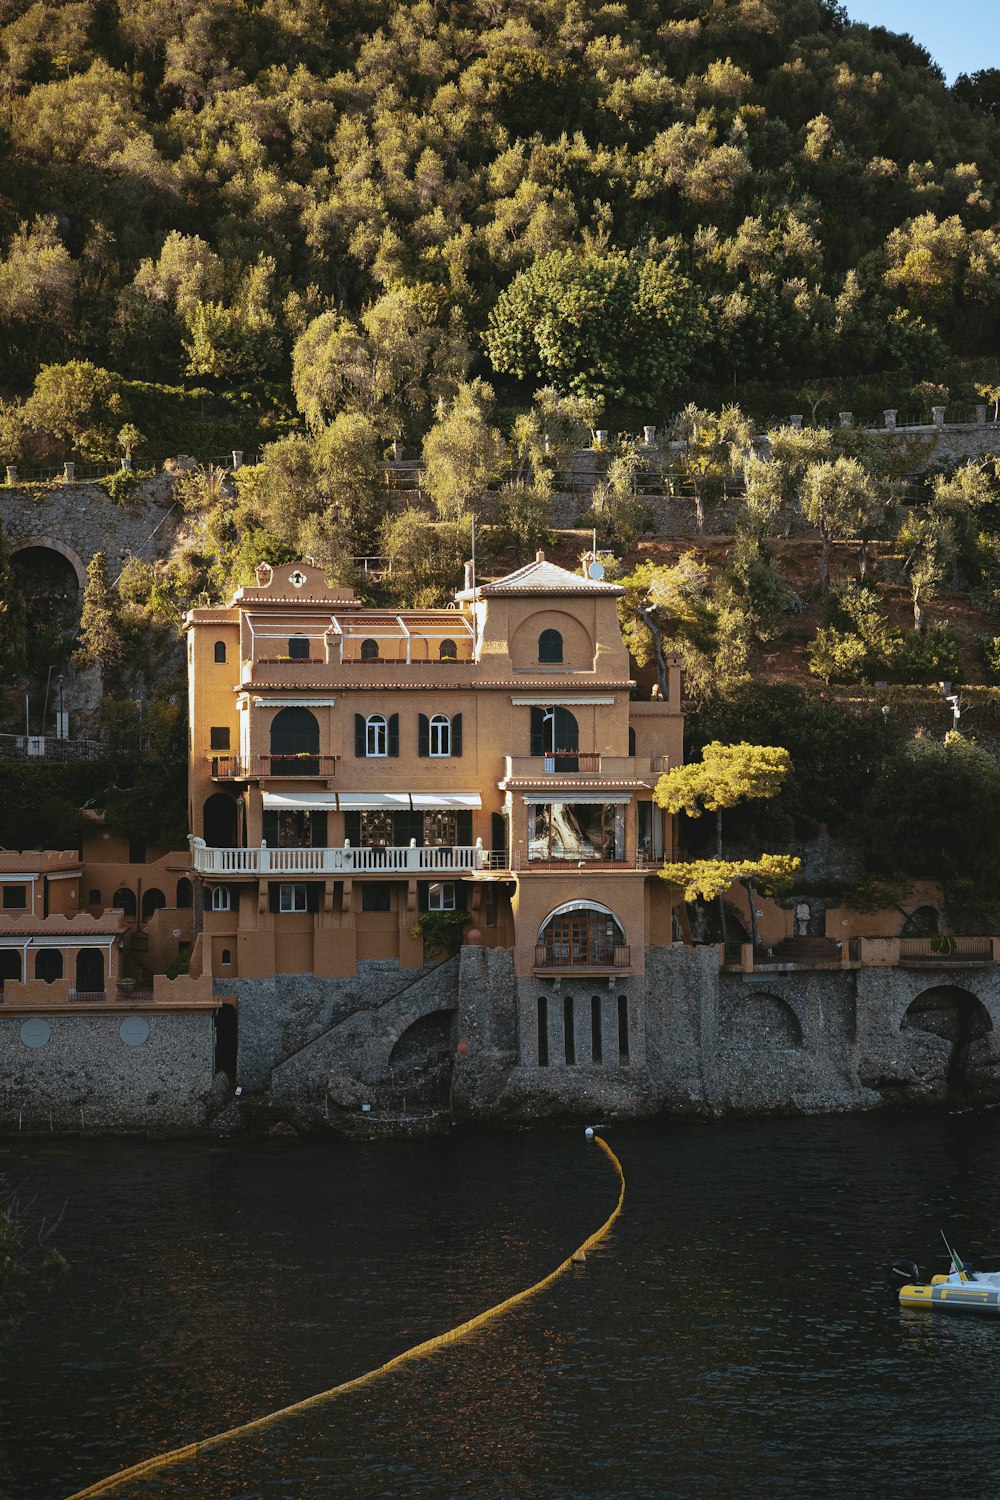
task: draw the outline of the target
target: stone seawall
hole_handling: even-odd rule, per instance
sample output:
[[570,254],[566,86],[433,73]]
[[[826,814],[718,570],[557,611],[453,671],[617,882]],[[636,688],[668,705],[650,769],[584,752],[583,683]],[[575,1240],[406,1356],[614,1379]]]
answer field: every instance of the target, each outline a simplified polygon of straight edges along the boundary
[[352,980],[289,975],[224,982],[220,989],[238,997],[237,1098],[230,1100],[230,1082],[213,1076],[213,1012],[0,1013],[0,1131],[158,1132],[282,1128],[356,1135],[407,1134],[431,1121],[468,1120],[504,1126],[668,1117],[841,1112],[962,1102],[1000,1102],[1000,965],[940,961],[860,970],[772,968],[746,973],[719,972],[717,948],[680,946],[648,950],[645,976],[574,975],[516,978],[510,952],[465,946],[454,959],[413,972],[387,961],[362,964]]
[[0,1132],[7,1135],[45,1132],[97,1134],[108,1133],[139,1134],[196,1133],[204,1129],[226,1095],[213,1079],[215,1038],[212,1011],[159,1013],[138,1009],[131,1012],[0,1014]]

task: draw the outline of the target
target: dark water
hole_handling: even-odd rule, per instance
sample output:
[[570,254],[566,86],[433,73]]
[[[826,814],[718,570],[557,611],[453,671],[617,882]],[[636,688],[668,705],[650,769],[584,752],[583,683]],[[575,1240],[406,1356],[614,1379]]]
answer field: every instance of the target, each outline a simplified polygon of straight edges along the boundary
[[[123,1496],[288,1500],[392,1496],[617,1500],[621,1497],[865,1496],[992,1497],[1000,1493],[1000,1323],[899,1312],[883,1285],[884,1262],[902,1252],[939,1270],[939,1224],[973,1262],[1000,1265],[1000,1117],[752,1122],[610,1131],[628,1178],[625,1211],[606,1247],[537,1298],[463,1342],[305,1416],[239,1441],[120,1492]],[[12,1500],[58,1500],[106,1473],[339,1383],[543,1276],[607,1216],[617,1192],[608,1162],[576,1132],[368,1145],[79,1143],[6,1147],[0,1169],[43,1207],[68,1203],[58,1243],[72,1265],[0,1355],[0,1494]]]

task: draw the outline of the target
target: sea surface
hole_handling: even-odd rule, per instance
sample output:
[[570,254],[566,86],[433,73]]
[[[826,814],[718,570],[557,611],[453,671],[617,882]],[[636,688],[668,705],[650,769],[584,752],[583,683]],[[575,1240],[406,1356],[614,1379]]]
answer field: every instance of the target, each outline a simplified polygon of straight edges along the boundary
[[[885,1263],[903,1253],[931,1271],[945,1268],[939,1228],[973,1264],[1000,1267],[1000,1115],[682,1123],[607,1131],[628,1178],[624,1211],[603,1247],[536,1297],[469,1337],[325,1405],[115,1492],[125,1497],[213,1500],[299,1500],[474,1497],[478,1500],[863,1496],[973,1500],[1000,1495],[1000,1321],[900,1312],[884,1283]],[[608,1217],[618,1185],[608,1160],[577,1131],[501,1134],[458,1131],[442,1139],[402,1143],[8,1142],[0,1150],[0,1171],[37,1214],[65,1211],[56,1239],[70,1269],[41,1290],[21,1328],[0,1352],[0,1495],[6,1500],[60,1500],[108,1473],[332,1387],[542,1278]]]

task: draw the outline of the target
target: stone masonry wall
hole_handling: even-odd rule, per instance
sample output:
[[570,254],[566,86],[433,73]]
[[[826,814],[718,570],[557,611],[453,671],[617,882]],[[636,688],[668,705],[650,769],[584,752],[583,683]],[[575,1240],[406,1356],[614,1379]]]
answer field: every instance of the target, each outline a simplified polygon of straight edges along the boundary
[[[52,1131],[64,1133],[194,1133],[204,1128],[221,1099],[213,1085],[214,1035],[212,1010],[164,1013],[137,1010],[124,1013],[0,1015],[0,1133]],[[143,1023],[149,1031],[142,1041]]]

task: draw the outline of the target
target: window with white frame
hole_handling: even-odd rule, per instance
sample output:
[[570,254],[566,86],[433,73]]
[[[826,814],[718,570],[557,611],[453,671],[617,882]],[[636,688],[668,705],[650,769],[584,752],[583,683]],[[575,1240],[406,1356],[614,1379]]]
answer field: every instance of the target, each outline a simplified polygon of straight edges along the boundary
[[438,882],[430,885],[428,892],[428,909],[436,911],[452,911],[456,909],[456,887],[454,882]]
[[388,752],[387,747],[387,721],[384,715],[376,714],[368,717],[366,721],[366,757],[386,757]]
[[429,757],[449,757],[451,753],[451,724],[448,716],[437,714],[430,717],[429,728]]
[[305,884],[295,883],[282,883],[279,887],[279,912],[305,912],[307,908],[307,888]]
[[229,888],[225,886],[217,886],[212,888],[211,897],[211,910],[218,912],[227,912],[231,910],[231,893]]

